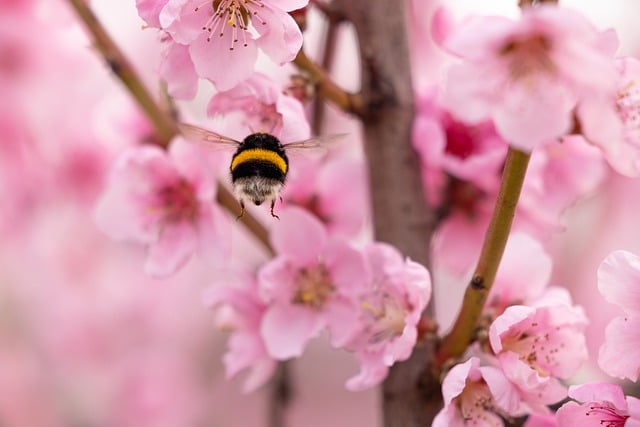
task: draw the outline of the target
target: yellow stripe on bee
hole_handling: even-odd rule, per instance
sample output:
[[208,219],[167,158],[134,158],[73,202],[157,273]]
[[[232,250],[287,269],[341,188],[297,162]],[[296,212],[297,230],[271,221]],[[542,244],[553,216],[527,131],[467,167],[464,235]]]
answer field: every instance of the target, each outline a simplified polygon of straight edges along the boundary
[[242,151],[233,158],[230,168],[232,172],[241,164],[250,161],[262,161],[274,164],[283,174],[287,174],[287,164],[283,158],[280,155],[273,151],[259,148],[252,148]]

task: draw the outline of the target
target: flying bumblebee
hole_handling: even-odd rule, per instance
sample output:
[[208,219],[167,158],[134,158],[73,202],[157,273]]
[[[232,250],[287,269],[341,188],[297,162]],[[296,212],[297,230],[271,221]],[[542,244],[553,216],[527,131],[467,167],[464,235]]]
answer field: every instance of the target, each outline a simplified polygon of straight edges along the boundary
[[319,148],[326,142],[342,136],[342,134],[317,137],[284,144],[272,134],[260,132],[250,134],[241,142],[197,126],[186,124],[180,124],[180,129],[184,136],[191,140],[202,142],[206,144],[220,144],[235,147],[235,152],[231,161],[230,168],[233,190],[240,204],[241,210],[238,218],[243,217],[245,210],[245,200],[249,200],[258,206],[266,201],[270,201],[270,212],[272,217],[280,219],[274,212],[275,203],[285,182],[289,168],[289,162],[287,152],[300,149]]

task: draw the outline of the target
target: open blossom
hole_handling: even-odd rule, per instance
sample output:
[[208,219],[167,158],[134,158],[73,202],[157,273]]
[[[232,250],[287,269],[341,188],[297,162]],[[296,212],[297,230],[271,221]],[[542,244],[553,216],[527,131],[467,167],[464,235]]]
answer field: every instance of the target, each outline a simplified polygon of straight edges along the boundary
[[490,366],[480,366],[480,358],[473,357],[463,363],[454,366],[447,374],[442,383],[442,390],[444,401],[444,407],[436,416],[432,425],[436,427],[460,427],[468,425],[485,426],[504,426],[501,416],[519,415],[520,403],[517,390],[498,368]]
[[310,137],[310,129],[302,104],[296,99],[283,93],[282,87],[265,75],[260,73],[256,73],[230,90],[216,93],[211,99],[207,108],[207,113],[211,116],[219,114],[223,115],[236,112],[243,113],[243,127],[247,128],[250,133],[259,132],[266,132],[274,135],[284,142],[300,141]]
[[548,288],[546,293],[528,306],[518,305],[511,306],[495,319],[490,328],[489,335],[491,346],[507,378],[517,386],[522,398],[533,411],[546,412],[545,405],[556,403],[566,396],[566,390],[559,380],[566,379],[575,374],[583,362],[587,360],[587,353],[584,332],[587,322],[584,312],[580,307],[572,306],[568,292],[562,288]]
[[326,328],[330,331],[332,345],[339,347],[344,346],[358,329],[358,298],[370,280],[362,252],[341,240],[329,237],[323,224],[301,208],[289,208],[281,213],[282,220],[272,228],[272,244],[278,255],[260,269],[258,275],[260,295],[268,306],[262,320],[261,331],[269,354],[276,359],[283,360],[301,355],[307,342]]
[[607,326],[605,333],[605,341],[600,349],[598,361],[600,368],[610,375],[621,378],[627,378],[633,381],[637,381],[640,375],[640,258],[632,253],[620,250],[612,253],[603,261],[598,270],[598,288],[600,292],[608,301],[621,307],[627,315],[615,318]]
[[231,334],[228,343],[228,350],[223,359],[227,377],[231,378],[244,369],[250,369],[250,373],[244,384],[244,392],[250,392],[263,385],[272,375],[275,371],[277,364],[276,360],[269,356],[260,332],[260,324],[266,308],[265,304],[259,299],[256,279],[248,276],[239,280],[237,286],[230,286],[217,282],[207,293],[205,297],[206,305],[219,309],[218,325],[222,328],[230,330]]
[[302,44],[302,34],[295,21],[287,12],[305,7],[309,0],[137,0],[139,15],[151,25],[156,26],[168,32],[174,42],[189,47],[189,54],[197,74],[201,77],[208,79],[220,90],[227,90],[250,76],[257,58],[259,49],[269,56],[274,62],[281,65],[294,59]]
[[617,60],[619,75],[617,81],[616,92],[608,98],[591,98],[586,100],[579,105],[577,112],[582,132],[588,140],[602,149],[609,164],[617,171],[622,174],[634,177],[640,175],[640,60],[630,57]]
[[418,105],[418,110],[413,128],[412,142],[421,158],[424,167],[437,168],[455,177],[472,183],[486,191],[491,191],[497,188],[500,170],[507,150],[507,144],[496,132],[493,123],[488,120],[475,124],[469,124],[458,121],[445,109],[440,106],[437,93],[428,93],[423,96]]
[[549,234],[549,230],[561,230],[563,226],[561,219],[563,213],[580,199],[594,192],[607,176],[607,167],[601,151],[585,142],[583,137],[578,135],[569,135],[562,138],[561,143],[548,144],[533,152],[529,164],[518,208],[520,213],[538,228],[538,232],[532,231],[536,235],[542,237]]
[[601,383],[590,383],[582,385],[570,386],[568,395],[580,403],[568,402],[558,409],[556,416],[558,427],[564,427],[640,427],[640,399],[630,396],[625,396],[620,386],[615,384]]
[[612,56],[614,41],[609,33],[599,33],[592,24],[577,12],[551,5],[523,9],[521,18],[517,21],[495,16],[473,18],[462,24],[457,31],[444,41],[444,46],[464,61],[449,68],[446,86],[445,103],[454,115],[463,120],[475,123],[492,118],[499,133],[514,146],[529,151],[535,146],[566,134],[572,128],[574,108],[581,99],[598,94],[609,95],[615,91],[616,72]]
[[168,152],[154,146],[143,146],[132,148],[124,153],[114,167],[108,186],[97,206],[96,219],[99,227],[114,239],[136,242],[147,246],[148,250],[145,271],[153,276],[167,276],[172,274],[186,262],[192,254],[198,252],[206,256],[218,256],[225,253],[224,244],[227,240],[224,214],[215,205],[216,185],[214,164],[209,156],[203,155],[202,148],[178,139],[173,141]]
[[417,339],[417,326],[422,313],[430,298],[431,284],[429,273],[423,266],[410,260],[405,260],[398,250],[389,245],[381,243],[374,243],[365,249],[365,255],[372,272],[372,282],[360,298],[360,317],[361,329],[346,347],[356,353],[361,365],[361,372],[347,382],[347,388],[357,390],[376,385],[386,377],[389,367],[397,361],[405,360],[410,356]]

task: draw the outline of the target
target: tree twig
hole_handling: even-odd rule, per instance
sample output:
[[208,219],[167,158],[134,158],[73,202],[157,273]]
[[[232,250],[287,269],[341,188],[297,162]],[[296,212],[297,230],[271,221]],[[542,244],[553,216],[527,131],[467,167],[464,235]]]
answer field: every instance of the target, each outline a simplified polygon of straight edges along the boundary
[[308,73],[312,81],[316,88],[316,95],[332,103],[343,111],[357,115],[360,115],[363,107],[361,97],[357,94],[350,93],[344,90],[335,83],[321,66],[306,55],[302,48],[294,60],[294,63],[302,70]]
[[95,16],[85,0],[68,0],[71,5],[92,35],[95,46],[115,75],[119,78],[136,100],[154,126],[159,145],[166,147],[178,131],[175,121],[171,117],[169,113],[160,108],[158,103],[152,97],[137,74],[134,68],[115,43]]
[[290,368],[290,361],[280,361],[275,373],[270,382],[269,399],[270,400],[268,426],[271,427],[282,427],[286,426],[286,410],[290,403],[292,395],[292,384]]
[[451,331],[443,340],[438,351],[437,360],[440,365],[450,358],[460,356],[468,346],[485,303],[494,281],[510,232],[529,161],[531,155],[513,148],[509,148],[503,172],[501,184],[493,213],[485,236],[478,263],[465,293],[461,310]]

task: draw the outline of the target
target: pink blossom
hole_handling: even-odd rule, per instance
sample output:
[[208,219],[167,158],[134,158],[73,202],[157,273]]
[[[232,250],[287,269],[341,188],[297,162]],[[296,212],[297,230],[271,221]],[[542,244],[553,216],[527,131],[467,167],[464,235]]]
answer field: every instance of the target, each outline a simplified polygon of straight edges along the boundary
[[167,82],[167,90],[170,95],[178,99],[191,99],[195,97],[198,87],[198,76],[189,52],[188,46],[176,43],[174,43],[168,36],[163,39],[163,46],[162,57],[158,72],[162,79]]
[[253,277],[246,276],[235,282],[239,285],[231,286],[217,282],[207,293],[205,300],[207,305],[218,308],[219,312],[225,309],[229,310],[219,317],[218,323],[220,327],[232,331],[228,344],[228,350],[223,359],[227,377],[231,378],[244,369],[250,369],[250,373],[244,384],[244,392],[250,392],[263,385],[273,374],[277,365],[277,361],[269,356],[263,339],[260,333],[260,325],[267,306],[259,299],[257,283]]
[[540,296],[547,285],[551,276],[552,262],[550,255],[546,252],[540,242],[528,235],[520,232],[510,234],[496,277],[487,302],[499,314],[509,305],[529,302]]
[[640,399],[630,396],[624,396],[622,389],[619,385],[604,383],[589,383],[570,387],[569,396],[581,403],[569,402],[558,409],[556,416],[559,427],[598,427],[602,426],[615,427],[640,427]]
[[528,306],[518,305],[510,306],[492,322],[489,332],[491,346],[498,359],[505,374],[518,388],[523,398],[533,411],[545,412],[544,405],[555,403],[566,396],[566,389],[560,384],[559,379],[566,379],[575,374],[583,362],[587,360],[587,352],[584,334],[587,320],[581,308],[571,305],[570,296],[564,288],[548,288],[546,293]]
[[617,60],[619,76],[616,82],[616,92],[607,98],[597,98],[587,99],[579,105],[577,112],[580,123],[580,128],[587,139],[602,149],[609,164],[620,173],[632,177],[640,175],[640,87],[638,83],[640,76],[640,61],[630,57]]
[[310,137],[310,128],[302,104],[296,99],[283,93],[282,87],[265,75],[260,73],[255,73],[249,78],[228,91],[218,92],[210,100],[207,111],[210,116],[235,112],[242,113],[244,119],[242,124],[244,128],[248,128],[250,133],[259,132],[266,132],[274,135],[285,142],[301,141]]
[[397,361],[405,360],[410,356],[417,339],[417,328],[422,312],[428,303],[431,292],[431,282],[428,271],[421,265],[410,260],[405,260],[397,249],[389,245],[381,243],[374,243],[365,248],[365,254],[372,273],[372,280],[370,286],[360,297],[361,331],[345,346],[356,353],[361,365],[360,373],[347,382],[347,389],[358,390],[376,385],[386,377],[389,368]]
[[444,46],[464,61],[449,68],[446,86],[445,103],[453,114],[464,121],[475,123],[492,118],[500,135],[516,147],[529,151],[535,146],[566,134],[571,129],[574,109],[582,98],[596,94],[612,95],[616,75],[609,39],[611,34],[597,32],[594,26],[577,12],[551,5],[543,5],[535,8],[526,8],[518,21],[496,16],[474,17],[459,26],[458,30],[444,41]]
[[291,175],[282,193],[285,200],[307,209],[320,219],[325,225],[331,234],[338,233],[351,237],[360,233],[366,225],[368,193],[364,161],[341,157],[330,157],[319,160],[315,158],[300,155],[296,157],[291,166]]
[[138,12],[139,16],[149,25],[155,27],[160,27],[159,16],[160,13],[165,6],[169,0],[136,0],[136,5]]
[[114,239],[136,242],[147,246],[148,250],[145,271],[153,276],[167,276],[172,274],[186,262],[193,253],[199,252],[203,255],[215,257],[225,253],[224,244],[227,240],[225,215],[214,204],[216,191],[215,164],[199,147],[179,139],[172,142],[168,153],[154,146],[145,146],[133,148],[125,152],[114,167],[108,186],[97,206],[96,220],[100,228]]
[[456,120],[449,112],[439,105],[438,93],[429,93],[421,99],[413,130],[412,140],[414,146],[418,152],[425,167],[437,168],[462,180],[468,181],[486,191],[494,190],[498,183],[500,169],[503,163],[507,148],[506,142],[500,138],[496,132],[492,122],[486,121],[477,124],[471,125]]
[[501,416],[515,415],[519,413],[519,397],[516,389],[498,368],[490,366],[480,366],[480,358],[473,357],[465,362],[454,366],[446,375],[442,384],[442,390],[444,401],[444,407],[436,416],[433,422],[433,427],[462,427],[467,425],[488,426],[504,426]]
[[329,237],[325,228],[320,221],[302,209],[291,207],[282,212],[281,219],[272,229],[272,244],[278,255],[260,269],[258,276],[261,296],[268,306],[261,325],[261,332],[270,356],[282,360],[301,355],[307,342],[318,335],[326,327],[330,331],[332,344],[337,347],[343,346],[352,339],[359,326],[358,298],[365,289],[370,280],[362,252],[339,239]]
[[561,143],[548,144],[533,152],[527,172],[519,204],[519,212],[537,228],[538,232],[533,234],[543,237],[549,234],[549,230],[559,231],[563,228],[560,220],[563,213],[580,199],[594,192],[607,176],[607,169],[601,151],[585,142],[583,137],[576,135],[570,135],[563,138]]
[[281,65],[294,59],[302,44],[302,34],[297,24],[287,12],[307,6],[308,0],[224,0],[217,2],[197,0],[138,0],[139,14],[151,25],[157,26],[169,33],[174,42],[189,47],[189,53],[197,74],[212,81],[219,90],[228,90],[251,75],[260,49],[276,63]]
[[620,250],[612,253],[602,262],[598,270],[598,289],[606,300],[621,307],[626,314],[625,316],[614,318],[607,327],[605,333],[605,341],[600,349],[598,361],[600,367],[610,375],[621,378],[628,378],[636,382],[640,374],[640,258],[629,252]]

